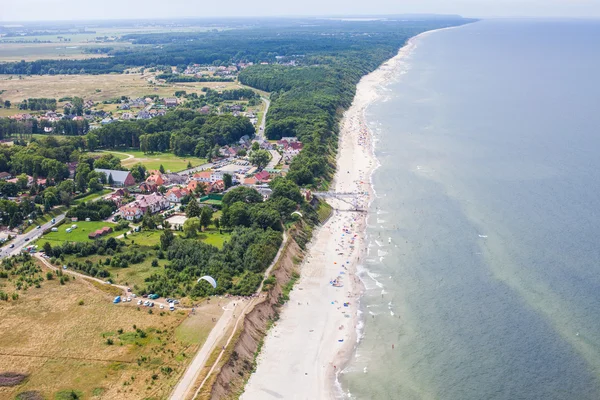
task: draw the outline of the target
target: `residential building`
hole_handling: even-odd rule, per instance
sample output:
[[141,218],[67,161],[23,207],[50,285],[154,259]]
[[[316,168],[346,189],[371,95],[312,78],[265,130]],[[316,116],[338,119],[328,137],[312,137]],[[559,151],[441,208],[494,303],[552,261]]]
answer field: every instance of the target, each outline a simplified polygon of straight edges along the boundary
[[155,185],[156,186],[161,186],[165,184],[165,181],[160,173],[158,174],[153,174],[149,176],[146,180],[147,183],[151,183]]
[[178,105],[178,101],[177,98],[164,98],[163,102],[166,107],[174,107]]
[[135,181],[133,177],[129,171],[125,171],[104,169],[100,169],[96,168],[95,171],[101,173],[105,174],[108,182],[110,176],[112,175],[113,185],[117,187],[125,187],[134,185]]
[[189,191],[185,188],[175,187],[170,189],[169,189],[165,195],[166,199],[170,202],[175,203],[179,203],[185,196],[189,195]]
[[166,173],[161,175],[166,185],[179,185],[184,184],[189,180],[185,176],[177,174],[178,173]]
[[11,179],[13,175],[8,172],[0,172],[0,180],[4,180]]
[[263,170],[255,174],[255,179],[259,182],[265,182],[269,181],[271,177],[270,175],[267,171]]

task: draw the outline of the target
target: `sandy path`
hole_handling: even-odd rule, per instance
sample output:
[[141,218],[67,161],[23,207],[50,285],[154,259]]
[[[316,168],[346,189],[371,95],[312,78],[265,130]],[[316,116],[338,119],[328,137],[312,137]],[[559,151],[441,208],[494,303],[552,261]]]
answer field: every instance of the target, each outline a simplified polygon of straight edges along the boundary
[[[358,300],[363,286],[356,274],[356,266],[366,245],[364,241],[365,214],[341,210],[352,208],[349,204],[333,199],[329,202],[337,209],[327,223],[316,232],[301,271],[301,278],[282,311],[280,321],[270,330],[258,362],[257,371],[252,375],[241,398],[246,400],[261,399],[326,399],[339,397],[341,393],[336,384],[336,376],[350,357],[357,343],[358,317]],[[376,71],[362,78],[357,87],[357,92],[352,105],[344,115],[341,127],[340,142],[334,191],[359,193],[354,200],[356,208],[366,208],[371,196],[370,176],[377,163],[372,153],[372,138],[364,119],[365,108],[380,96],[378,88],[395,73],[402,58],[415,45],[412,39],[395,57],[384,64]],[[343,287],[333,287],[329,281],[339,277]]]

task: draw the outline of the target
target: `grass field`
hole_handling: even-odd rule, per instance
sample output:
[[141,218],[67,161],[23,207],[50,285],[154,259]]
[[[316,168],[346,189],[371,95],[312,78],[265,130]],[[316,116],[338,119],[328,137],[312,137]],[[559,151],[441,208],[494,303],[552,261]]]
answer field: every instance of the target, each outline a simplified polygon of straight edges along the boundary
[[[157,399],[166,398],[190,361],[192,356],[214,325],[211,319],[220,317],[222,311],[217,304],[204,304],[197,308],[195,315],[188,317],[185,311],[165,312],[157,308],[150,315],[147,308],[139,308],[133,303],[112,304],[112,295],[98,290],[83,279],[78,278],[61,285],[57,279],[42,282],[41,288],[19,292],[19,300],[0,301],[0,349],[0,372],[13,372],[29,375],[25,382],[13,387],[0,387],[0,398],[11,399],[24,391],[38,391],[45,399],[56,399],[72,390],[82,393],[82,398]],[[11,294],[14,289],[11,282],[0,278],[0,286]]]
[[179,157],[171,153],[165,153],[145,154],[141,151],[137,150],[128,150],[118,151],[109,151],[103,152],[113,154],[122,160],[121,164],[126,167],[130,167],[137,163],[142,163],[148,169],[157,171],[162,164],[166,171],[177,172],[186,169],[190,161],[193,167],[206,163],[206,159],[194,157]]
[[[53,245],[55,245],[66,241],[73,242],[89,242],[94,240],[88,238],[88,234],[106,226],[114,228],[117,225],[102,221],[88,221],[90,222],[81,221],[73,223],[67,221],[66,223],[58,227],[58,232],[51,232],[41,237],[38,241],[38,245],[46,242],[44,241],[48,241]],[[124,232],[113,232],[102,237],[103,238],[116,237]],[[67,228],[74,224],[78,227],[69,233],[65,232]]]
[[77,199],[72,202],[75,204],[79,204],[97,199],[107,194],[112,192],[112,190],[108,189],[103,189],[102,191],[93,193],[90,194],[81,198]]
[[16,76],[0,75],[0,90],[6,90],[1,96],[3,100],[9,100],[15,105],[28,98],[59,98],[69,96],[78,96],[88,100],[100,102],[122,96],[128,96],[134,98],[154,94],[163,97],[173,96],[175,91],[182,90],[201,94],[201,87],[209,87],[213,89],[229,89],[243,87],[239,84],[234,82],[203,82],[156,84],[147,81],[155,76],[151,74],[130,73],[132,74],[80,75],[66,75],[24,76]]
[[213,228],[208,228],[206,231],[199,234],[198,237],[200,240],[207,244],[212,245],[220,249],[221,249],[226,241],[230,239],[231,233],[224,232],[220,234],[217,229]]

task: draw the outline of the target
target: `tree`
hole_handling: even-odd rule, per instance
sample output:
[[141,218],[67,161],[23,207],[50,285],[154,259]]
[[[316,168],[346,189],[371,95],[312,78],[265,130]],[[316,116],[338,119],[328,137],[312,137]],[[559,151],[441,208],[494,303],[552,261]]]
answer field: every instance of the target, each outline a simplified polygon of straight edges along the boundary
[[77,190],[84,192],[87,190],[88,180],[88,175],[91,171],[90,166],[84,162],[80,162],[77,167],[75,177],[75,182]]
[[11,102],[9,100],[5,100],[4,103],[4,107],[8,109],[11,107]]
[[49,242],[45,242],[43,246],[44,251],[46,255],[51,256],[52,256],[52,247],[50,243]]
[[88,187],[91,192],[96,192],[101,191],[103,187],[98,177],[94,177],[90,179],[88,183]]
[[97,148],[99,143],[98,136],[94,134],[90,133],[89,132],[86,136],[86,143],[88,150],[89,151],[93,151]]
[[244,186],[239,186],[226,193],[222,200],[223,205],[227,206],[232,204],[236,202],[242,202],[251,204],[254,203],[259,203],[263,201],[263,197],[256,189]]
[[259,168],[263,168],[267,165],[271,158],[271,157],[270,153],[266,150],[261,149],[252,152],[249,159],[251,163]]
[[144,215],[142,221],[142,225],[144,228],[151,229],[155,229],[156,227],[156,223],[149,209],[148,209]]
[[298,186],[295,183],[288,179],[279,177],[271,181],[269,185],[273,191],[271,195],[271,199],[276,199],[282,197],[288,198],[296,203],[302,203],[303,199]]
[[232,179],[232,175],[226,173],[226,174],[223,175],[223,180],[225,188],[226,189],[230,188],[231,187],[233,183]]
[[161,164],[160,163],[159,170],[161,174],[164,174],[165,173],[165,169],[163,165]]
[[184,222],[183,229],[184,233],[186,237],[191,238],[196,237],[198,232],[201,228],[200,219],[197,217],[192,217],[194,218],[190,218]]
[[186,216],[189,218],[198,217],[200,216],[202,211],[200,207],[195,199],[192,199],[188,204],[186,207]]
[[113,186],[114,184],[114,180],[112,174],[113,173],[110,173],[107,181],[109,186]]
[[161,249],[166,251],[173,242],[174,238],[174,234],[169,230],[165,230],[161,235],[160,239],[161,245]]
[[189,161],[188,160],[187,169],[191,169],[193,167],[191,161]]
[[245,157],[247,155],[247,151],[244,149],[240,149],[237,153],[238,156],[241,157]]
[[213,211],[211,207],[203,207],[200,216],[200,223],[203,229],[206,229],[210,224],[212,219],[213,213]]
[[131,167],[131,173],[136,182],[140,182],[146,179],[146,168],[143,164],[139,163],[137,163]]
[[253,142],[251,147],[252,151],[256,151],[260,149],[260,147],[258,143],[259,142]]
[[220,219],[218,218],[214,218],[213,222],[213,226],[214,225],[216,229],[220,229]]

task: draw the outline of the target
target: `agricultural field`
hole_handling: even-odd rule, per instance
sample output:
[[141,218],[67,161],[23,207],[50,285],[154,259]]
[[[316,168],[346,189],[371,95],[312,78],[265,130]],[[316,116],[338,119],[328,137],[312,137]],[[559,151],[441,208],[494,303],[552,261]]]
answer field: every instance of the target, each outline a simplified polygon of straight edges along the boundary
[[[181,310],[175,312],[139,307],[133,303],[112,304],[113,295],[99,290],[87,280],[77,277],[61,284],[58,279],[44,280],[39,287],[18,291],[18,299],[0,300],[0,349],[0,376],[19,376],[14,386],[0,387],[0,398],[12,399],[22,392],[34,392],[47,399],[56,399],[73,391],[83,398],[117,398],[122,399],[165,398],[184,371],[194,353],[203,342],[214,325],[213,318],[218,319],[223,310],[216,304],[202,303],[193,315],[188,316],[188,311]],[[10,279],[0,278],[0,289],[8,293],[17,291]],[[44,278],[48,270],[43,267],[41,274]]]
[[[15,105],[28,98],[59,98],[77,96],[87,100],[92,100],[96,102],[100,102],[123,96],[134,98],[155,95],[162,97],[172,97],[175,91],[184,90],[189,93],[204,93],[200,90],[205,87],[217,90],[234,89],[244,86],[234,82],[201,82],[158,84],[154,83],[154,73],[131,73],[129,74],[81,75],[44,75],[24,76],[0,75],[0,91],[5,90],[0,97],[4,100],[9,100]],[[13,108],[6,111],[15,110]]]
[[120,158],[123,166],[128,168],[137,163],[142,163],[148,170],[155,170],[159,169],[160,165],[163,165],[165,171],[178,172],[186,169],[189,162],[195,167],[206,163],[206,159],[195,157],[180,157],[170,153],[165,153],[145,154],[141,151],[137,150],[127,150],[123,151],[106,151],[101,153],[110,153]]
[[[61,244],[66,241],[73,242],[89,242],[94,240],[88,238],[88,234],[106,226],[114,228],[117,226],[112,223],[101,221],[82,221],[74,222],[68,221],[58,227],[57,226],[58,232],[50,232],[42,236],[37,243],[39,245],[44,243],[47,241],[54,245]],[[101,237],[104,238],[115,237],[123,234],[123,232],[113,232]],[[74,223],[78,227],[70,232],[66,232],[66,229],[71,227]]]

